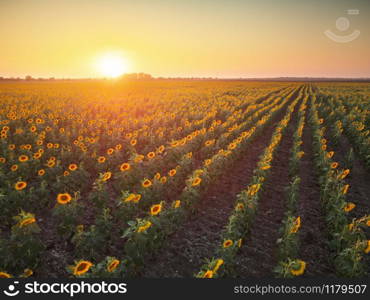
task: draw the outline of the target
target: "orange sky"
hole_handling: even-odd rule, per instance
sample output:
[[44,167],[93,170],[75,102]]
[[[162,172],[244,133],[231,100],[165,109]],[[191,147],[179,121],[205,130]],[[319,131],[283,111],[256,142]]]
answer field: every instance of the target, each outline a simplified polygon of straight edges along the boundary
[[[0,76],[24,76],[28,74],[37,77],[99,77],[103,75],[96,66],[99,59],[107,53],[119,53],[128,65],[127,72],[146,72],[155,76],[258,77],[293,76],[370,77],[370,1],[312,0],[231,0],[225,1],[217,0],[187,1],[165,0],[130,1],[120,0],[0,0]],[[336,43],[323,34],[326,28],[339,35],[348,35],[356,29],[361,32],[358,38],[348,43]],[[350,22],[350,28],[341,32],[335,28],[337,17],[346,17]],[[346,15],[346,9],[359,9],[360,15]]]

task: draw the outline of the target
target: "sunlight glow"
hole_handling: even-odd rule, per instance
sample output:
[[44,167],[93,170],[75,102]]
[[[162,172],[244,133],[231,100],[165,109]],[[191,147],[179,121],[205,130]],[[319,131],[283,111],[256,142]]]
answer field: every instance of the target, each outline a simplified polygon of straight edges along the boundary
[[121,56],[118,54],[111,53],[107,53],[99,58],[97,66],[99,73],[105,77],[116,78],[122,75],[128,71],[128,64],[126,60]]

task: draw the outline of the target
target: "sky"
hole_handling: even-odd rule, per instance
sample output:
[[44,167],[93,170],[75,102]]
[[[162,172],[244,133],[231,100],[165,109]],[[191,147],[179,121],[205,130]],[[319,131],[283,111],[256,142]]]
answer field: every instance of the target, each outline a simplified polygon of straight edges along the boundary
[[[186,0],[182,1],[170,0],[0,0],[0,77],[22,77],[29,75],[36,77],[79,78],[103,76],[101,67],[102,57],[113,54],[124,62],[124,72],[142,72],[165,77],[217,77],[221,78],[258,77],[370,77],[370,0]],[[328,30],[338,37],[351,38],[354,33],[360,33],[353,41],[339,43],[323,33]],[[358,9],[359,15],[348,14],[347,9]]]

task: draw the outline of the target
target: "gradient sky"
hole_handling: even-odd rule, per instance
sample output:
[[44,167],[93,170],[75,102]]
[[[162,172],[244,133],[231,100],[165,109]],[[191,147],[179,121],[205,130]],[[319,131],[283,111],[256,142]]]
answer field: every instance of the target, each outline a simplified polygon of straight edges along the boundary
[[[95,77],[100,76],[95,67],[97,58],[107,52],[120,52],[129,61],[129,72],[145,72],[156,76],[251,77],[300,76],[351,77],[370,77],[370,0],[362,0],[186,0],[182,1],[166,0],[0,0],[0,76],[24,76],[28,74],[37,77]],[[357,29],[361,31],[360,37],[349,43],[335,43],[322,33],[328,29],[339,35],[346,35]],[[348,17],[351,27],[342,33],[334,27],[337,17]],[[359,9],[360,14],[355,16],[346,14],[347,9]]]

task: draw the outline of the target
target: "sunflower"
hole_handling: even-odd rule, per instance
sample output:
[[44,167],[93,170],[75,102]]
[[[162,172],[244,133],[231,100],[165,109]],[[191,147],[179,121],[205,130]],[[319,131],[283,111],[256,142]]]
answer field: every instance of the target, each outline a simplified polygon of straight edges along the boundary
[[145,179],[142,183],[142,186],[145,188],[147,188],[151,186],[152,184],[152,183],[149,179]]
[[180,207],[181,203],[181,201],[179,200],[175,200],[172,205],[174,207],[172,208],[176,208]]
[[53,144],[51,143],[47,143],[47,148],[49,149],[53,148]]
[[22,275],[19,277],[26,278],[27,278],[33,275],[33,270],[28,268],[24,270]]
[[82,224],[80,224],[76,226],[76,232],[78,233],[82,233],[84,230],[84,225]]
[[108,156],[109,155],[112,155],[114,151],[114,149],[113,148],[109,148],[107,151]]
[[66,170],[65,172],[64,170],[63,176],[69,176],[70,174],[70,172]]
[[233,245],[233,241],[229,239],[227,241],[226,239],[223,243],[223,248],[228,248]]
[[9,274],[5,272],[1,271],[0,272],[0,278],[11,278],[13,277]]
[[297,276],[302,275],[304,273],[306,266],[306,262],[303,261],[298,259],[299,260],[294,261],[291,267],[290,271],[292,275]]
[[137,163],[141,163],[143,161],[144,157],[144,155],[137,154],[135,157],[134,162]]
[[154,179],[159,180],[161,178],[161,174],[158,172],[157,172],[154,177]]
[[224,260],[222,259],[217,259],[215,266],[212,271],[214,272],[212,273],[216,273],[222,264],[224,264]]
[[115,150],[116,150],[118,151],[122,149],[122,144],[118,144],[115,146]]
[[297,154],[298,159],[299,158],[302,158],[304,154],[304,151],[299,151]]
[[113,259],[108,263],[107,267],[107,271],[111,273],[114,272],[117,268],[119,266],[120,262],[118,259]]
[[244,204],[239,202],[239,204],[238,202],[235,208],[236,211],[240,211],[244,210]]
[[33,158],[36,159],[38,159],[43,155],[39,152],[37,152],[33,154]]
[[328,157],[326,158],[332,158],[334,154],[334,151],[329,151],[331,152],[328,152],[326,156]]
[[228,145],[228,149],[231,150],[235,149],[237,147],[237,143],[233,143],[235,142],[231,143]]
[[131,167],[129,163],[123,163],[122,165],[121,163],[120,170],[121,172],[122,170],[122,172],[130,170]]
[[107,181],[112,177],[112,173],[109,171],[105,172],[103,175],[102,173],[102,178],[100,179],[104,182]]
[[327,148],[327,145],[325,144],[324,145],[323,144],[321,148],[324,152]]
[[330,167],[333,169],[336,169],[338,167],[339,163],[338,162],[335,162],[331,163]]
[[342,180],[351,172],[349,171],[351,170],[347,169],[345,170],[340,174],[338,175],[338,179],[341,180]]
[[122,198],[123,202],[132,202],[135,197],[135,194],[131,193],[133,194],[130,194],[130,195],[123,199]]
[[165,184],[167,182],[167,178],[168,177],[164,176],[160,178],[160,182],[163,184]]
[[0,157],[0,163],[5,163],[6,161],[6,160],[4,157]]
[[343,209],[345,212],[349,212],[355,208],[356,206],[355,204],[351,202],[347,202]]
[[44,169],[40,169],[39,171],[38,169],[38,176],[43,176],[45,174],[45,170]]
[[348,190],[350,185],[348,184],[347,184],[343,187],[342,192],[343,194],[347,194]]
[[208,140],[205,142],[205,146],[207,147],[213,145],[215,142],[214,138],[213,140]]
[[168,173],[169,176],[172,177],[177,174],[175,173],[177,172],[176,169],[171,169]]
[[56,163],[55,164],[55,160],[50,160],[47,162],[47,166],[50,168],[54,167]]
[[58,203],[63,205],[68,203],[72,200],[72,196],[68,193],[61,193],[57,195],[57,201]]
[[103,156],[99,156],[97,160],[99,164],[100,163],[104,163],[106,160],[107,159]]
[[202,179],[200,177],[196,177],[192,182],[192,186],[197,186],[201,183]]
[[15,186],[14,186],[17,191],[23,190],[23,189],[27,187],[27,183],[24,181],[20,181],[16,183]]
[[208,270],[203,274],[203,278],[213,278],[213,271],[212,270]]
[[137,230],[137,232],[138,232],[140,233],[145,231],[152,226],[152,223],[149,221],[147,221],[144,225],[139,227]]
[[70,164],[68,168],[70,171],[74,171],[78,169],[78,168],[77,164],[71,163],[73,164]]
[[148,159],[153,159],[155,156],[155,152],[149,152],[147,155]]
[[364,251],[367,255],[370,251],[370,240],[367,240],[366,247],[364,250]]
[[131,194],[124,199],[123,198],[123,202],[132,202],[136,203],[140,201],[141,197],[141,195],[139,194],[132,194],[134,193]]
[[204,161],[204,165],[207,166],[209,166],[212,162],[212,160],[211,159],[207,159]]
[[76,276],[78,276],[82,275],[88,271],[93,265],[90,261],[80,260],[80,261],[76,263],[76,265],[72,267],[73,274]]
[[18,165],[15,164],[11,166],[11,171],[16,172],[14,171],[18,170]]
[[19,222],[18,226],[20,227],[24,227],[31,224],[36,222],[36,219],[34,217],[30,216],[30,217],[25,218],[21,221]]
[[166,146],[162,145],[157,149],[158,153],[162,153],[165,149],[165,147]]
[[157,215],[161,212],[162,208],[162,203],[154,205],[153,205],[150,210],[150,213],[152,216]]
[[16,148],[15,144],[10,144],[8,147],[9,150],[14,150]]
[[141,194],[136,194],[134,199],[133,200],[134,203],[138,203],[139,202],[141,198]]
[[259,168],[262,170],[266,170],[271,168],[271,166],[267,164],[264,165]]
[[301,226],[301,219],[299,215],[295,220],[294,219],[293,225],[290,231],[290,233],[296,233]]
[[136,139],[132,139],[130,142],[131,145],[134,146],[137,144],[137,140]]

